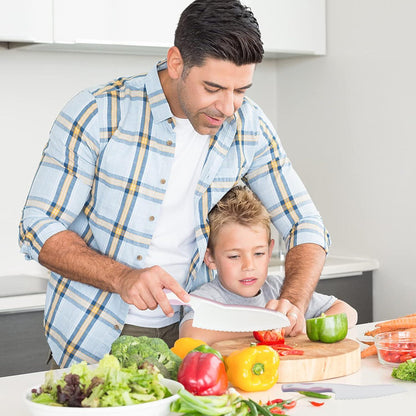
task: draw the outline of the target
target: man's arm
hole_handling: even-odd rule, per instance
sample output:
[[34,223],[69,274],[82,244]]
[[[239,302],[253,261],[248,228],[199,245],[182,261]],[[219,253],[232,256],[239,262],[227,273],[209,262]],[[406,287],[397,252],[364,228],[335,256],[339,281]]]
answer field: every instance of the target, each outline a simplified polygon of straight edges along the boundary
[[318,282],[325,262],[326,254],[324,249],[320,246],[316,244],[300,244],[290,249],[286,255],[285,266],[285,277],[279,300],[271,300],[265,307],[276,310],[286,315],[290,321],[290,326],[285,329],[285,335],[294,336],[305,331],[305,320],[304,316],[307,309],[313,292]]
[[62,231],[47,239],[39,253],[39,263],[51,270],[69,279],[97,287],[103,290],[119,294],[124,301],[142,310],[149,309],[155,309],[159,304],[166,315],[173,316],[173,311],[162,289],[167,288],[171,290],[185,302],[189,300],[189,296],[176,280],[159,266],[141,269],[136,269],[129,267],[93,250],[75,233],[71,231]]

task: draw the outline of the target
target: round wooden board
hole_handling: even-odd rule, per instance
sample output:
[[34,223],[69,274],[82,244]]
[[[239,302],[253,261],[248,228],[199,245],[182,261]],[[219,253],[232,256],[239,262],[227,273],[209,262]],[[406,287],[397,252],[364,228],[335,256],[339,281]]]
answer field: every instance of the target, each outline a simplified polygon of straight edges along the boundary
[[[360,349],[358,342],[347,338],[341,341],[330,344],[310,341],[305,334],[294,337],[289,337],[285,338],[285,343],[294,347],[304,351],[304,355],[283,356],[280,360],[279,371],[279,383],[305,382],[323,380],[339,377],[354,373],[360,369],[361,362]],[[226,356],[237,350],[249,347],[252,342],[258,342],[251,336],[246,336],[212,344],[211,346],[219,351]]]

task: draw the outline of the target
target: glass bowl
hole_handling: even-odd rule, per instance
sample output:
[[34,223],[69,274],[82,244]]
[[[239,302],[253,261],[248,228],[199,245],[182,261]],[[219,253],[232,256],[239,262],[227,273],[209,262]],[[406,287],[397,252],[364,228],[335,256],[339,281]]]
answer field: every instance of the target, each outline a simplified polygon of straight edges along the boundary
[[416,334],[409,331],[392,331],[394,332],[389,332],[377,334],[374,339],[377,350],[378,359],[381,364],[393,367],[396,367],[400,364],[410,359],[416,358]]

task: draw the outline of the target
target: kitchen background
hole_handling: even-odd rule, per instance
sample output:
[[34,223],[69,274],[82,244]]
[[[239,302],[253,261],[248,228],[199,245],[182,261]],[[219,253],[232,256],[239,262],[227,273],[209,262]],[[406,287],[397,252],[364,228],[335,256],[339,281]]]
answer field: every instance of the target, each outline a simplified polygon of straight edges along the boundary
[[[416,153],[415,114],[416,80],[415,27],[416,3],[412,0],[327,0],[326,5],[326,55],[277,58],[272,52],[257,68],[254,83],[248,95],[260,104],[274,124],[294,165],[310,192],[331,234],[333,242],[331,254],[377,259],[380,267],[373,273],[374,319],[379,320],[415,312],[416,275],[413,260],[416,253],[413,242],[416,231],[414,216],[416,201],[415,185],[416,173],[414,158]],[[51,47],[22,47],[8,49],[6,42],[0,50],[0,75],[2,80],[0,108],[1,141],[0,166],[1,189],[0,242],[0,278],[17,275],[44,275],[45,271],[34,262],[26,262],[19,252],[17,240],[18,226],[22,208],[51,126],[56,116],[65,103],[80,90],[121,76],[147,72],[164,53],[143,49],[140,54],[95,49],[89,53],[55,50]],[[271,21],[261,30],[271,37],[279,26]],[[245,3],[261,4],[272,7],[281,2],[258,0]],[[313,3],[323,5],[324,1],[305,0],[313,7]],[[119,8],[117,12],[121,19],[126,11]],[[174,23],[177,15],[168,13]],[[74,9],[79,2],[72,1]],[[149,8],[148,2],[139,2]],[[12,1],[0,1],[3,5]]]

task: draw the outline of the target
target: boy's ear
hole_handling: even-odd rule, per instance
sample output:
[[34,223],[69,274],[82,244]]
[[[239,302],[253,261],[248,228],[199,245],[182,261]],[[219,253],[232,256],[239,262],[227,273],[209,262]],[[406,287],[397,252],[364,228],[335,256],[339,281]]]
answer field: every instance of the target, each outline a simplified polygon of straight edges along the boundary
[[208,247],[204,256],[204,262],[208,268],[212,270],[216,270],[216,267],[215,260],[209,248]]
[[269,246],[269,257],[273,256],[272,255],[273,249],[274,249],[275,241],[274,239],[271,239]]

